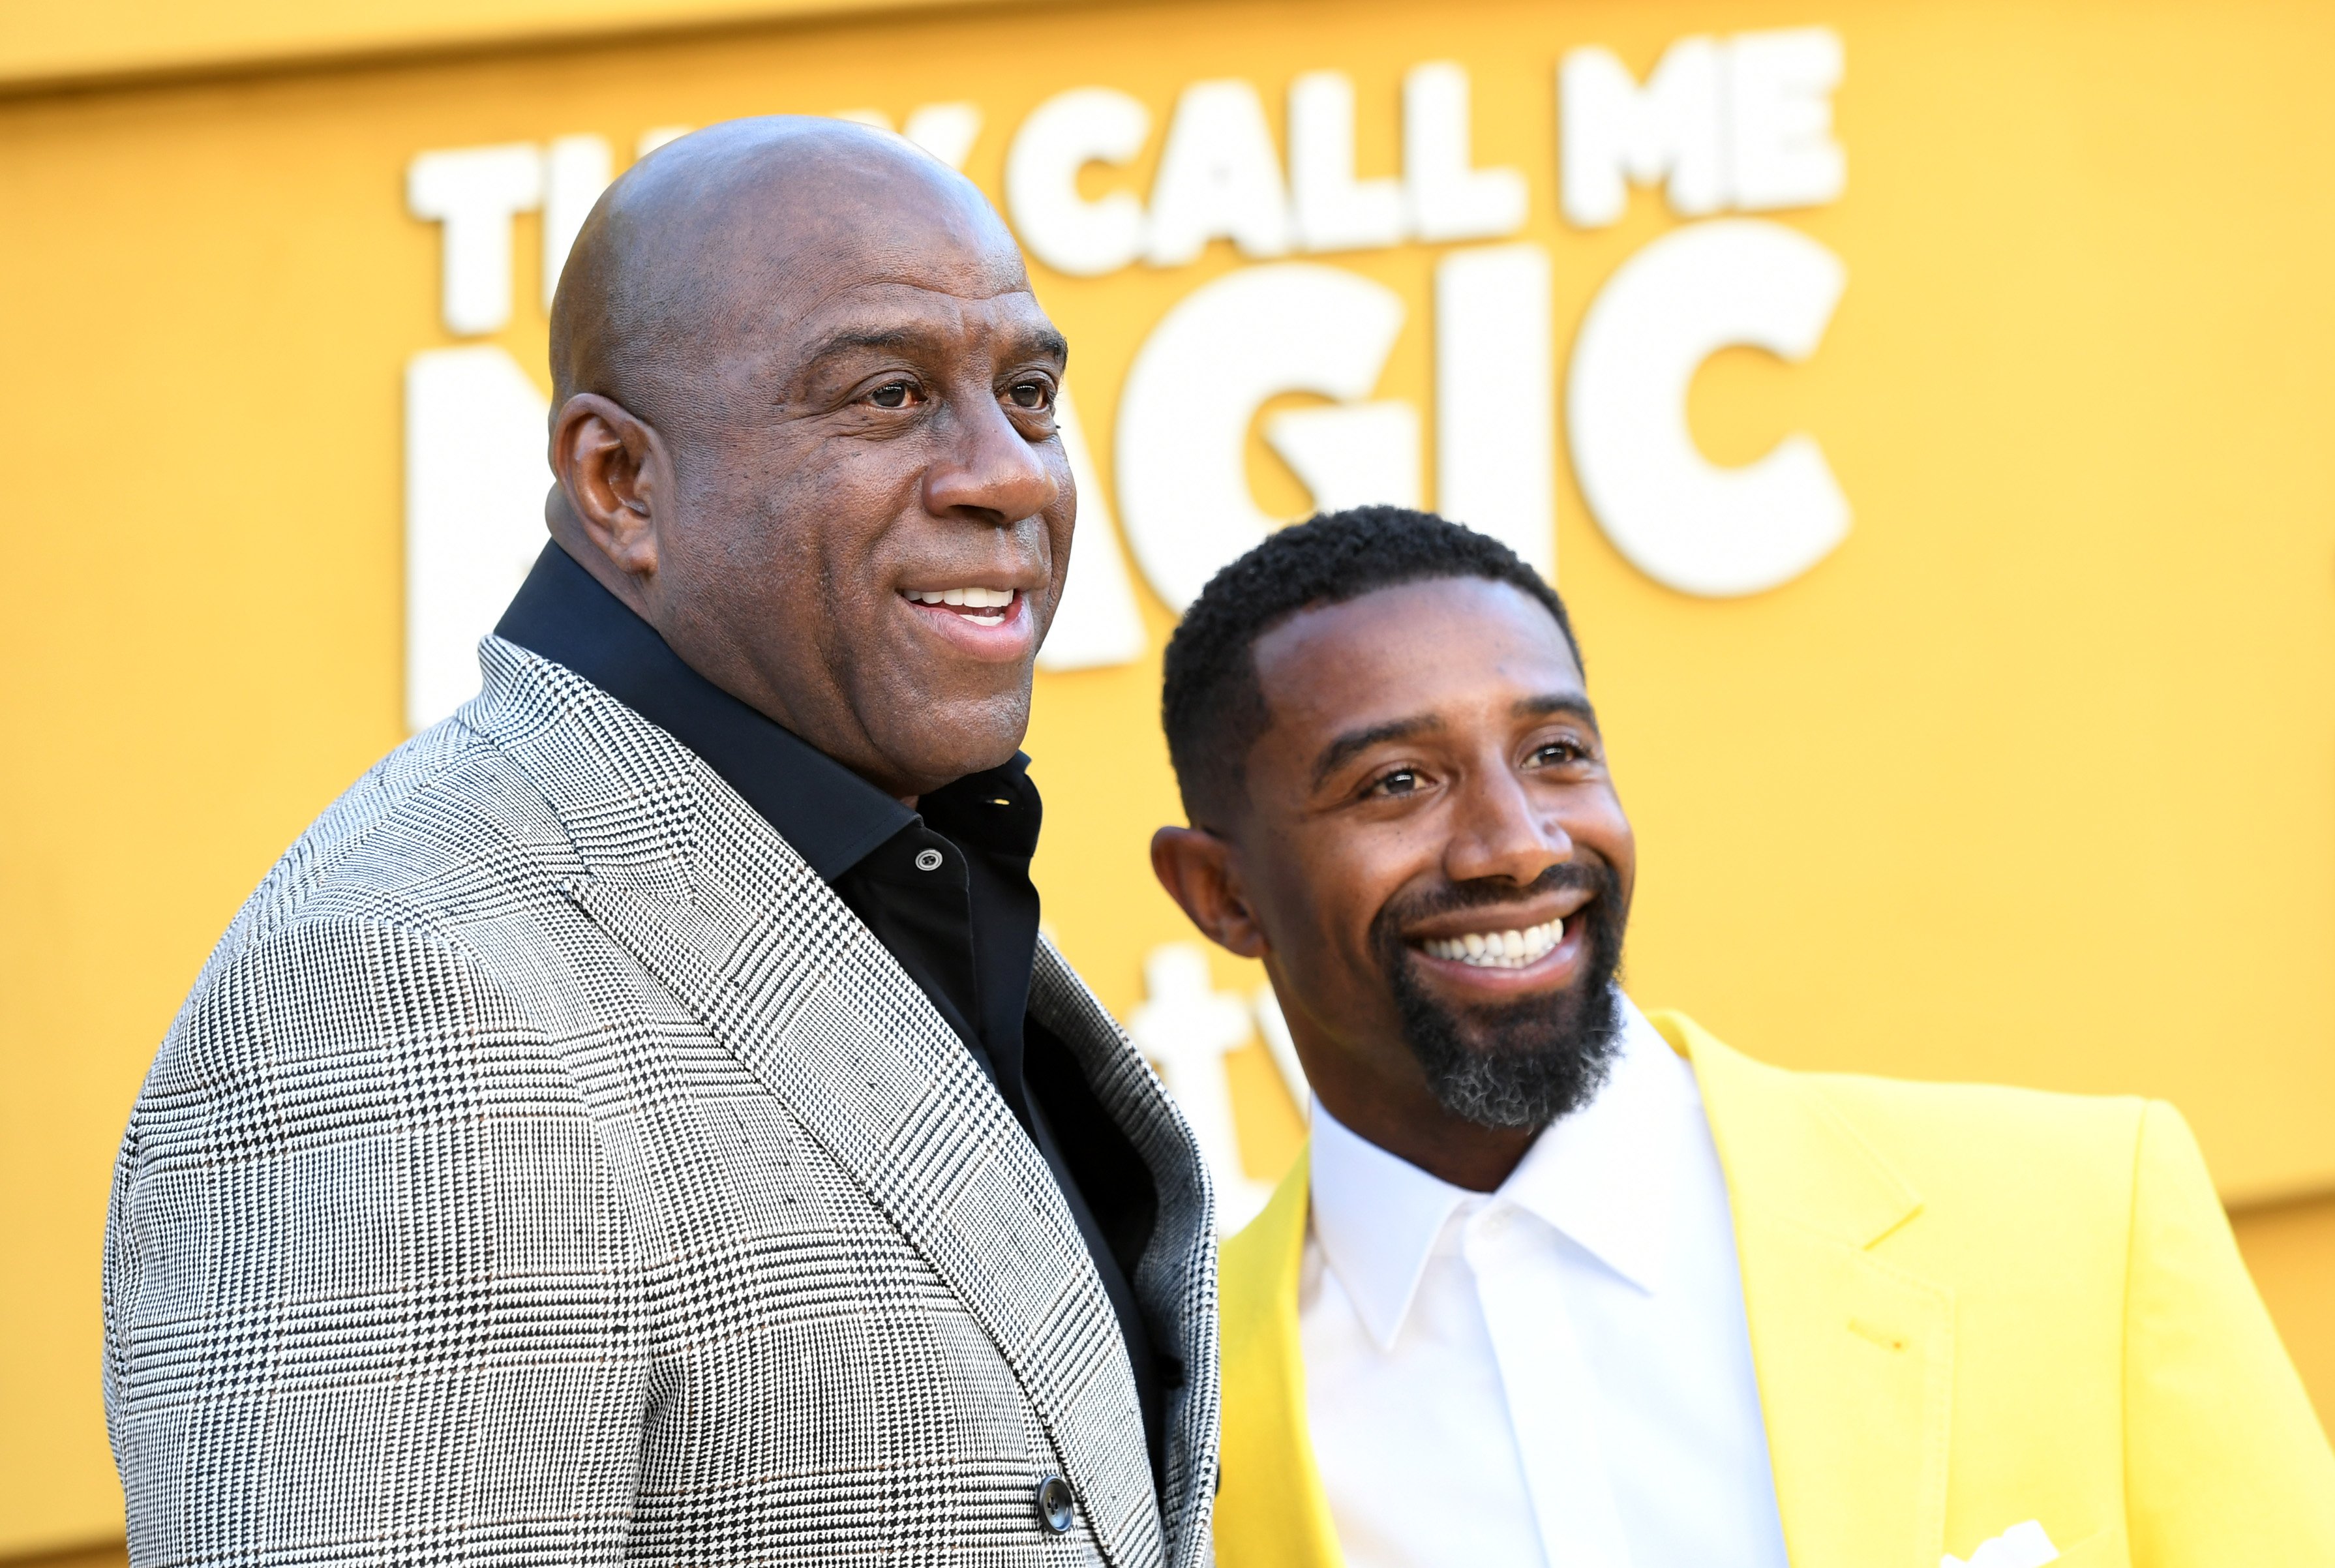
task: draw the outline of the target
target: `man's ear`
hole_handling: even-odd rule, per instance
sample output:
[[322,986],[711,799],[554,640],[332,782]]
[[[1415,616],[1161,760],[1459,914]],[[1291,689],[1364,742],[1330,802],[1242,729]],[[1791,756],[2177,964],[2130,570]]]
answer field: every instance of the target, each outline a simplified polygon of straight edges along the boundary
[[662,442],[654,429],[607,397],[581,392],[568,399],[560,410],[552,432],[549,459],[572,517],[585,541],[627,577],[642,581],[653,576],[658,566],[657,508],[671,474]]
[[1156,832],[1150,846],[1153,870],[1164,888],[1204,934],[1239,957],[1262,958],[1270,945],[1251,911],[1244,890],[1235,850],[1224,839],[1201,828],[1163,827]]

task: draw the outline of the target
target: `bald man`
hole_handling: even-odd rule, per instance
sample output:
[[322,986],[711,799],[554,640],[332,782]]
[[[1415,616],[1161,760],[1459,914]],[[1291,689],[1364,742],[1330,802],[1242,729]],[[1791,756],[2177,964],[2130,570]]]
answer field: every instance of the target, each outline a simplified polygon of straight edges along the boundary
[[1012,239],[972,185],[899,140],[837,122],[769,119],[721,125],[661,150],[614,185],[583,228],[553,305],[550,544],[481,654],[481,695],[388,756],[322,816],[259,886],[201,973],[138,1099],[118,1166],[105,1260],[106,1399],[136,1563],[1040,1563],[1191,1568],[1207,1560],[1216,1426],[1212,1212],[1196,1146],[1155,1079],[1040,930],[1029,870],[1041,810],[1022,755],[1035,654],[1064,583],[1076,499],[1051,414],[1066,347],[1033,299]]

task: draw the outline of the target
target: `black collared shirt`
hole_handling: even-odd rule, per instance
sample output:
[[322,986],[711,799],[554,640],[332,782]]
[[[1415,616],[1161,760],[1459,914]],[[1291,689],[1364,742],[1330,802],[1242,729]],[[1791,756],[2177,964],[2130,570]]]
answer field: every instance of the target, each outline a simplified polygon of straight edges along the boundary
[[654,630],[555,544],[547,546],[497,628],[498,634],[574,671],[669,732],[701,758],[768,821],[871,930],[967,1046],[1050,1167],[1090,1252],[1126,1340],[1157,1488],[1163,1474],[1163,1371],[1129,1282],[1157,1220],[1157,1191],[1138,1152],[1099,1104],[1070,1050],[1026,1012],[1041,908],[1029,872],[1042,811],[1023,756],[924,796],[913,810],[692,670]]

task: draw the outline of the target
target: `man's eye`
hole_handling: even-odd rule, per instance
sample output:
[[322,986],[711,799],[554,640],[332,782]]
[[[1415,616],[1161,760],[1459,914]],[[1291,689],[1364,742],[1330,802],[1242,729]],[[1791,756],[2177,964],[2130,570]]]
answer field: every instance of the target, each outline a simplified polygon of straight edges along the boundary
[[1534,754],[1534,761],[1539,766],[1561,766],[1582,760],[1587,754],[1571,740],[1551,742],[1539,748]]
[[1374,795],[1388,796],[1401,796],[1415,792],[1422,787],[1423,781],[1416,770],[1405,769],[1393,770],[1373,781],[1368,792]]
[[1018,408],[1029,411],[1042,411],[1051,407],[1052,401],[1052,389],[1050,383],[1033,380],[1013,384],[1008,391],[1008,396]]
[[889,410],[906,407],[913,391],[909,382],[896,382],[883,385],[869,394],[869,401],[877,407]]

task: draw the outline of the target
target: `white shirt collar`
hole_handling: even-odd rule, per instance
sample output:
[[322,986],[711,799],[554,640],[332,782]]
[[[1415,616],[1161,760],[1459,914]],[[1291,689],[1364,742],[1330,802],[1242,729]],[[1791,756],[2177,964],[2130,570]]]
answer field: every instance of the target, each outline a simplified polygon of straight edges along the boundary
[[1430,1255],[1455,1214],[1506,1204],[1532,1214],[1642,1292],[1659,1292],[1671,1249],[1682,1159],[1701,1119],[1700,1096],[1690,1068],[1626,997],[1621,999],[1623,1036],[1607,1080],[1589,1103],[1544,1131],[1500,1189],[1483,1195],[1448,1184],[1347,1130],[1316,1101],[1310,1147],[1311,1224],[1325,1261],[1381,1350],[1392,1349]]

